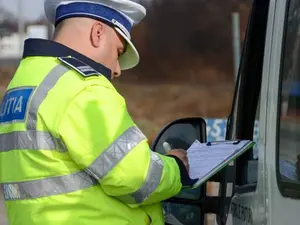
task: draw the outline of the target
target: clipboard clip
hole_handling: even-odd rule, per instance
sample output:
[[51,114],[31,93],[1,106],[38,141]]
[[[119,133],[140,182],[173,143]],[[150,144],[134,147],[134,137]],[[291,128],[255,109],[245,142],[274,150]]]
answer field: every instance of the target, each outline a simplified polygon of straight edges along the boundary
[[240,140],[237,140],[233,141],[219,141],[207,142],[206,145],[208,146],[220,144],[231,144],[236,145],[240,143]]

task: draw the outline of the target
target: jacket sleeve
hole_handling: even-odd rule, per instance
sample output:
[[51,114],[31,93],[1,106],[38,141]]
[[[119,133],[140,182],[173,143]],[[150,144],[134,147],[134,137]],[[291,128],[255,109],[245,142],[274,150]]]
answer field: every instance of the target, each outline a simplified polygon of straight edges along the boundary
[[58,130],[60,137],[66,146],[73,161],[82,169],[98,180],[99,183],[106,194],[117,198],[132,207],[155,203],[169,198],[177,194],[182,188],[180,169],[177,159],[159,154],[151,151],[146,138],[133,121],[128,113],[124,99],[113,89],[97,85],[86,87],[69,104],[60,122]]

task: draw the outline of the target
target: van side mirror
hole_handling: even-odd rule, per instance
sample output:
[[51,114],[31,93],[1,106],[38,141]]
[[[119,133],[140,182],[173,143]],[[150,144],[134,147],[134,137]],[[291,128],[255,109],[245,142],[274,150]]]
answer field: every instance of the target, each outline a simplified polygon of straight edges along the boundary
[[[232,196],[226,196],[227,191],[227,183],[232,182],[226,175],[227,173],[231,173],[231,167],[226,167],[207,181],[209,182],[216,182],[220,184],[219,195],[215,196],[211,196],[207,195],[207,185],[204,184],[195,189],[184,189],[176,196],[163,202],[163,206],[165,214],[166,224],[179,225],[205,225],[205,214],[215,214],[219,225],[223,225],[226,224],[227,217],[222,216],[227,210],[223,205],[231,201]],[[152,144],[152,150],[161,154],[166,154],[165,143],[169,144],[171,149],[175,149],[179,148],[184,149],[188,149],[196,139],[202,143],[207,142],[207,130],[206,121],[202,118],[183,118],[174,121],[166,125],[159,133]]]
[[172,122],[163,128],[158,135],[154,141],[152,145],[152,150],[159,153],[164,154],[166,153],[164,149],[164,143],[167,142],[171,147],[173,149],[179,148],[186,149],[197,139],[201,142],[206,142],[206,123],[204,119],[200,118],[182,118],[184,119],[179,119]]
[[[152,144],[152,150],[161,154],[167,154],[164,147],[165,143],[168,143],[172,149],[177,149],[179,148],[187,150],[193,143],[196,139],[201,142],[206,142],[206,121],[202,118],[182,118],[174,121],[170,123],[162,129],[155,139]],[[164,202],[163,203],[165,214],[166,223],[176,225],[187,225],[191,224],[200,225],[204,225],[204,210],[201,203],[204,199],[206,191],[206,185],[204,185],[196,189],[186,189],[182,191],[176,196]],[[171,221],[168,221],[171,216]]]

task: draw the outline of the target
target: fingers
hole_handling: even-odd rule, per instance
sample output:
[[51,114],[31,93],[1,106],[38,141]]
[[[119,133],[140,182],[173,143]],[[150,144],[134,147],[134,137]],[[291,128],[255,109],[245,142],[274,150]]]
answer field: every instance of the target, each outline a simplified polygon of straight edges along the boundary
[[189,172],[189,165],[188,160],[184,160],[183,162],[188,172]]
[[182,160],[187,170],[188,172],[189,170],[189,164],[186,152],[185,153]]
[[172,149],[174,150],[170,150],[167,154],[176,156],[177,157],[182,161],[188,172],[189,170],[189,164],[188,160],[187,153],[185,150],[181,149]]

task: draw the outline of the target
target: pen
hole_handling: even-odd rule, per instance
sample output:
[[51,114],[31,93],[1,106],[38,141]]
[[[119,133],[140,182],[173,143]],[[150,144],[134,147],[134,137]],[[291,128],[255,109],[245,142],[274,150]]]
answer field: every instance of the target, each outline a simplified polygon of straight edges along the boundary
[[240,140],[235,140],[237,141],[218,141],[220,142],[216,141],[212,142],[207,142],[206,145],[209,146],[217,144],[231,144],[235,145],[240,143]]
[[165,153],[168,153],[171,149],[171,147],[169,143],[167,142],[163,142],[163,146]]

